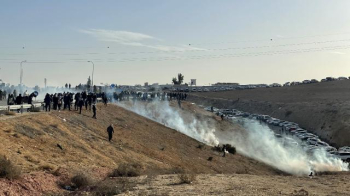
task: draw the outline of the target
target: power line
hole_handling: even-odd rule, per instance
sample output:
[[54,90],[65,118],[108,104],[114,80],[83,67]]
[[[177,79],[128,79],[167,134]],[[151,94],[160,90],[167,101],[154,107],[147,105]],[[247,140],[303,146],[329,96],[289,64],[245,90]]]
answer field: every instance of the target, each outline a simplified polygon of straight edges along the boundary
[[[229,58],[234,58],[243,57],[256,56],[279,55],[291,54],[302,53],[319,52],[323,51],[340,50],[349,49],[350,45],[342,45],[338,46],[324,47],[308,48],[304,49],[284,50],[270,51],[260,52],[240,53],[236,54],[232,53],[227,54],[209,55],[203,55],[176,57],[165,57],[161,58],[157,57],[149,58],[151,57],[137,58],[133,58],[116,60],[108,59],[107,62],[116,62],[120,63],[129,62],[139,62],[162,61],[167,61],[190,60],[212,59]],[[66,63],[68,62],[50,61],[29,61],[26,63],[44,63],[48,64],[53,63]],[[85,60],[78,60],[72,62],[80,63],[84,63],[87,61]],[[11,63],[19,63],[17,62],[8,62]],[[99,61],[102,62],[104,61]]]
[[[87,53],[68,53],[58,54],[56,55],[70,56],[89,55],[99,55],[99,54],[103,55],[107,54],[109,55],[138,54],[147,54],[168,53],[175,53],[196,52],[204,52],[215,51],[236,50],[257,49],[269,48],[282,47],[295,46],[312,45],[325,44],[329,43],[344,42],[349,42],[350,40],[350,39],[341,39],[339,40],[315,41],[313,42],[306,42],[287,44],[270,45],[256,46],[239,47],[219,48],[198,49],[182,50],[159,51],[148,51],[128,52],[116,52],[100,53],[96,52],[92,53],[93,52]],[[34,55],[37,53],[13,53],[11,54],[0,54],[1,55]]]

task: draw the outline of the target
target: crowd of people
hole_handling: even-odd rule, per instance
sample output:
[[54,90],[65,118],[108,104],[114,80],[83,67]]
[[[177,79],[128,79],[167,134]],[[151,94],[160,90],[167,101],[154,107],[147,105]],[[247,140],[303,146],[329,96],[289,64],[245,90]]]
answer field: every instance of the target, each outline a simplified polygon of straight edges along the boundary
[[74,110],[79,111],[80,115],[84,106],[86,110],[92,110],[93,114],[93,118],[96,118],[96,109],[97,97],[101,97],[106,106],[107,104],[107,98],[105,94],[103,93],[99,94],[93,93],[88,93],[85,91],[82,92],[75,93],[67,92],[51,94],[46,94],[44,99],[44,103],[45,111],[51,111],[51,105],[53,110],[58,110],[59,112],[62,108],[62,104],[63,106],[63,110],[67,110],[71,111],[71,108],[74,104]]

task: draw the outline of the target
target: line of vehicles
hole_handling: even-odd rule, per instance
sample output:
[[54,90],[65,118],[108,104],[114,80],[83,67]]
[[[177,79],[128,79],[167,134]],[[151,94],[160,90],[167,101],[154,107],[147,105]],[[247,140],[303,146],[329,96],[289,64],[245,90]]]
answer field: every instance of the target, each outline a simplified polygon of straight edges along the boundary
[[331,77],[327,77],[323,79],[322,79],[319,81],[315,79],[308,80],[304,80],[301,82],[294,81],[292,82],[287,82],[282,86],[291,86],[305,84],[317,83],[322,82],[327,82],[331,81],[344,80],[350,79],[350,76],[349,78],[345,77],[337,77],[339,78]]
[[323,149],[331,155],[338,157],[344,161],[350,162],[350,146],[345,146],[338,149],[329,145],[329,144],[323,141],[316,135],[307,131],[307,130],[302,128],[296,123],[282,120],[272,117],[268,115],[254,114],[233,109],[220,109],[209,107],[205,110],[213,112],[220,116],[223,115],[227,118],[232,118],[239,117],[255,119],[267,124],[274,131],[275,137],[279,139],[284,145],[289,146],[301,146],[307,153],[311,154],[317,150]]

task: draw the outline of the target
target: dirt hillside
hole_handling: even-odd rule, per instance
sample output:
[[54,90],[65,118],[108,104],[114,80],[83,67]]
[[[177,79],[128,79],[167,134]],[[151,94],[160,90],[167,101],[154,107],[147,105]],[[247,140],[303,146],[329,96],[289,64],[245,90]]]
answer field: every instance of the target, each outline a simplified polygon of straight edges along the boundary
[[341,81],[336,81],[277,88],[262,88],[247,90],[239,90],[219,92],[210,92],[194,93],[189,96],[189,101],[208,106],[212,105],[221,108],[234,108],[248,112],[270,115],[277,118],[298,123],[302,127],[318,135],[324,140],[337,147],[342,146],[350,145],[350,80],[345,80]]
[[[180,169],[197,173],[212,174],[230,174],[241,173],[259,175],[273,175],[279,172],[263,164],[237,154],[223,158],[220,153],[213,151],[208,145],[198,149],[199,142],[181,133],[114,105],[103,106],[102,104],[97,107],[97,119],[93,119],[90,111],[83,111],[82,115],[76,111],[72,111],[28,113],[24,115],[6,116],[0,116],[0,155],[4,155],[22,168],[24,174],[21,180],[13,181],[0,179],[0,195],[35,195],[48,191],[59,191],[57,184],[58,177],[51,174],[57,169],[71,175],[83,172],[88,173],[99,179],[105,178],[108,173],[123,163],[138,163],[142,165],[144,174],[172,174]],[[110,124],[114,124],[115,133],[112,142],[108,142],[106,129]],[[203,118],[217,118],[203,112],[197,112],[197,116]],[[213,157],[213,161],[208,161],[208,157]],[[187,110],[195,106],[188,105]]]

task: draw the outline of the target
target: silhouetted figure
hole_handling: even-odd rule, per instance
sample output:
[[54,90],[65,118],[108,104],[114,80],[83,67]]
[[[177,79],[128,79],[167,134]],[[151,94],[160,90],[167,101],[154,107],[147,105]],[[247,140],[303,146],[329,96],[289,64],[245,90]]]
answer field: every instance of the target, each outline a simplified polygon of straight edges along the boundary
[[223,145],[222,152],[223,150],[223,157],[227,156],[226,155],[226,145]]
[[93,114],[93,118],[97,119],[96,118],[96,105],[94,103],[92,106]]
[[79,106],[80,111],[79,114],[81,114],[82,108],[84,104],[84,103],[83,99],[80,99],[78,104]]
[[[15,101],[16,105],[21,105],[23,101],[23,98],[21,94],[18,95],[20,96],[17,96]],[[17,112],[19,113],[21,110],[22,109],[18,109]]]
[[45,104],[45,109],[47,113],[48,109],[48,107],[50,112],[51,107],[51,98],[49,94],[47,93],[44,100]]
[[221,114],[221,120],[224,120],[224,116],[225,115]]
[[58,99],[58,110],[60,111],[62,106],[63,98],[62,94],[60,93],[59,92]]
[[110,140],[111,142],[112,138],[114,131],[112,123],[107,129],[108,134],[109,138],[109,142]]

